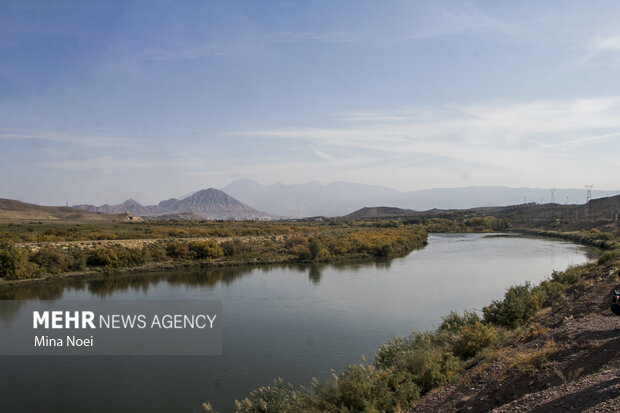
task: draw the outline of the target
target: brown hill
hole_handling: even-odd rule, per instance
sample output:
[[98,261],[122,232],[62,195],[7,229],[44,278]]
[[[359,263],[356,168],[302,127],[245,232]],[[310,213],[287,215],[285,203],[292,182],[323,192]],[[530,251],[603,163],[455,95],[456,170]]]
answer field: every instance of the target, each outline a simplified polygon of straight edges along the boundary
[[70,207],[44,206],[37,205],[9,199],[0,199],[0,220],[71,220],[75,221],[82,220],[86,221],[93,220],[100,221],[123,220],[128,220],[127,214],[115,215],[107,215],[85,211],[81,209]]
[[347,219],[356,219],[379,218],[397,217],[408,216],[415,216],[418,212],[408,209],[404,209],[393,207],[385,207],[365,207],[358,210],[343,217]]
[[362,219],[400,217],[408,216],[418,218],[429,218],[436,217],[452,219],[465,219],[473,217],[492,216],[506,219],[515,225],[528,227],[547,227],[551,225],[561,225],[566,229],[588,228],[608,222],[617,222],[620,217],[620,195],[591,200],[587,204],[571,205],[564,205],[553,203],[542,204],[530,203],[509,206],[483,207],[458,210],[454,209],[450,210],[433,209],[425,211],[418,211],[389,207],[365,207],[341,218],[348,219]]

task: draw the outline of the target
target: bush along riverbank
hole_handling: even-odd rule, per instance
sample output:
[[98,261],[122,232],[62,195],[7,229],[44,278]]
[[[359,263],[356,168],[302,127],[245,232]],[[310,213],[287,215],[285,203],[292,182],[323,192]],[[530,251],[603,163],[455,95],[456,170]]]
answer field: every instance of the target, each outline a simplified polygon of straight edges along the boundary
[[[535,315],[595,267],[593,263],[568,268],[564,271],[553,273],[550,278],[535,286],[527,283],[510,287],[502,300],[496,300],[483,309],[482,315],[466,311],[461,315],[451,311],[435,331],[413,332],[410,336],[392,339],[381,347],[372,361],[349,366],[343,373],[332,372],[331,379],[320,381],[315,380],[311,389],[296,387],[277,378],[271,386],[258,388],[243,400],[235,402],[236,413],[318,412],[401,412],[430,391],[447,384],[455,383],[465,371],[497,352],[500,346],[516,334]],[[552,352],[553,348],[544,348],[535,358],[523,360],[524,368],[531,363],[543,362]],[[214,411],[206,402],[203,407],[206,412]]]
[[68,242],[19,245],[7,238],[0,241],[0,277],[5,281],[30,279],[48,276],[59,276],[67,273],[93,270],[110,272],[164,262],[181,265],[195,264],[211,266],[223,265],[300,262],[338,262],[383,257],[387,258],[405,255],[414,249],[423,247],[427,241],[427,232],[422,225],[408,225],[397,222],[393,225],[360,222],[331,226],[299,226],[298,231],[267,236],[263,235],[192,239],[173,238],[154,240],[102,241],[92,243]]
[[[500,345],[512,337],[536,314],[567,288],[578,282],[582,275],[589,272],[596,264],[584,264],[553,273],[550,278],[535,286],[528,283],[510,287],[502,300],[493,301],[490,305],[484,308],[482,316],[466,311],[462,315],[452,312],[444,318],[440,326],[434,331],[413,332],[410,336],[392,339],[381,347],[375,355],[374,361],[350,366],[342,373],[332,372],[331,379],[320,381],[315,380],[311,389],[296,387],[277,378],[272,385],[255,390],[244,400],[235,402],[236,412],[250,413],[311,412],[403,412],[414,402],[435,388],[456,382],[465,371],[496,352]],[[205,402],[204,411],[212,411],[211,406]]]
[[588,231],[585,230],[566,232],[538,229],[521,228],[514,230],[520,233],[543,237],[549,238],[566,240],[593,247],[601,250],[608,251],[619,250],[620,245],[616,239],[615,241],[613,234],[609,232],[602,232],[595,228]]
[[413,218],[389,219],[329,220],[322,222],[201,221],[184,222],[172,221],[129,223],[49,223],[37,222],[0,224],[0,284],[38,280],[64,275],[81,276],[96,272],[109,273],[141,268],[147,271],[178,266],[197,265],[211,266],[308,262],[343,262],[400,257],[427,244],[427,232],[494,232],[511,228],[506,220],[490,217],[456,221],[440,218],[421,219]]

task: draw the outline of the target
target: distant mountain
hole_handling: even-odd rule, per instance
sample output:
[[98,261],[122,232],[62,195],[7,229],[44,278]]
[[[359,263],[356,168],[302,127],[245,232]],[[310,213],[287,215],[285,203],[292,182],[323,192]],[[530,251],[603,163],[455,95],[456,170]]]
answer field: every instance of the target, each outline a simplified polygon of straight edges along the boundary
[[410,209],[404,209],[392,207],[364,207],[345,216],[342,218],[351,219],[383,218],[392,217],[412,216],[416,214],[416,212]]
[[198,191],[189,196],[179,199],[173,198],[162,201],[157,205],[143,206],[131,198],[120,205],[104,205],[100,206],[88,205],[77,205],[74,207],[92,212],[110,214],[128,213],[137,216],[155,216],[182,217],[186,219],[190,217],[200,217],[210,219],[253,219],[270,217],[269,215],[256,210],[217,189],[210,188]]
[[209,188],[195,193],[168,206],[169,212],[180,213],[195,213],[204,217],[217,219],[222,218],[226,219],[235,218],[255,218],[267,215],[256,210],[217,189]]
[[[315,181],[304,184],[287,185],[283,184],[262,185],[250,179],[240,179],[221,189],[242,202],[264,211],[286,217],[331,216],[341,216],[369,205],[389,205],[395,207],[420,211],[436,208],[441,209],[464,209],[485,206],[504,206],[535,202],[540,203],[547,203],[551,201],[551,190],[541,188],[475,187],[428,189],[409,192],[403,192],[385,187],[343,182],[336,182],[325,185]],[[561,204],[585,204],[586,193],[585,189],[559,189],[554,192],[554,202]],[[593,190],[592,199],[619,194],[619,190],[611,191]]]
[[132,215],[139,216],[148,215],[152,213],[151,209],[143,206],[133,199],[130,199],[118,205],[112,205],[106,204],[101,206],[87,205],[85,204],[72,206],[75,208],[77,208],[92,212],[107,214],[113,214],[128,213]]
[[304,184],[285,185],[285,184],[262,185],[250,179],[242,179],[233,182],[222,189],[225,192],[245,203],[265,211],[285,217],[330,216],[339,216],[369,204],[387,204],[381,200],[389,200],[403,193],[396,190],[379,186],[340,182],[335,182],[325,185],[315,181]]
[[166,210],[174,207],[175,204],[179,202],[179,199],[173,198],[166,200],[160,202],[158,205],[161,208],[166,209]]
[[[535,202],[539,204],[551,203],[551,190],[543,188],[516,188],[497,186],[481,187],[444,188],[421,190],[405,193],[391,203],[382,203],[417,210],[426,210],[434,208],[445,209],[463,209],[488,206],[504,206]],[[584,187],[577,189],[558,189],[553,192],[553,202],[560,204],[584,204],[586,200],[586,191]],[[600,190],[592,192],[592,199],[611,196],[620,194],[620,190],[612,190],[608,191]]]
[[[135,216],[156,216],[193,213],[209,219],[254,219],[269,218],[275,216],[297,218],[322,216],[329,217],[342,216],[370,205],[387,205],[391,207],[417,211],[466,209],[483,207],[516,205],[530,203],[542,204],[551,202],[552,192],[548,189],[536,188],[482,187],[448,188],[430,189],[406,192],[380,186],[341,182],[326,184],[314,181],[309,183],[288,185],[284,184],[262,185],[250,179],[243,179],[232,182],[221,190],[211,188],[195,192],[180,198],[172,198],[162,201],[157,205],[144,206],[131,199],[119,205],[77,205],[76,207],[87,211],[109,214],[129,213]],[[585,204],[586,189],[559,189],[553,192],[553,200],[558,204]],[[593,190],[591,195],[593,199],[620,194],[620,191]],[[372,215],[372,210],[363,212]]]

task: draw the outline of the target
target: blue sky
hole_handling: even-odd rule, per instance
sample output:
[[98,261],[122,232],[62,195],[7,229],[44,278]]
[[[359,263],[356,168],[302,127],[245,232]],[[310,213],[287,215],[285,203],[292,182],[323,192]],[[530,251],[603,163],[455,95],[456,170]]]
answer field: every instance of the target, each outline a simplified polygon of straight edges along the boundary
[[0,1],[0,196],[43,204],[118,203],[130,197],[147,204],[207,187],[221,187],[238,178],[252,178],[263,184],[344,181],[383,185],[406,191],[426,188],[493,185],[565,188],[594,184],[595,189],[618,189],[620,141],[620,10],[619,2],[437,1],[54,1]]

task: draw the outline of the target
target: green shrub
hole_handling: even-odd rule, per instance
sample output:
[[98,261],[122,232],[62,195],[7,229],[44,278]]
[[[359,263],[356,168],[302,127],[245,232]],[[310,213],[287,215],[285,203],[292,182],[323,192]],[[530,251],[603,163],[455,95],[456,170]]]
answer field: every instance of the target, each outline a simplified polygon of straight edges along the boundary
[[400,412],[420,396],[420,390],[414,381],[414,376],[406,370],[379,369],[370,365],[350,365],[347,370],[339,375],[333,374],[331,381],[315,382],[315,393],[320,401],[318,404],[321,409],[334,412]]
[[111,248],[112,252],[116,255],[116,261],[112,263],[113,266],[118,267],[126,267],[137,266],[145,263],[149,257],[147,251],[145,247],[141,248],[129,248],[118,246],[114,246],[116,247]]
[[225,256],[233,256],[237,254],[241,249],[241,241],[236,239],[235,240],[225,241],[220,244],[220,245]]
[[177,241],[172,241],[167,244],[166,249],[166,254],[173,258],[189,258],[193,257],[193,253],[189,250],[188,244]]
[[382,245],[376,249],[374,255],[381,257],[387,257],[391,256],[393,252],[393,248],[392,245],[388,244],[383,244],[385,245]]
[[250,393],[250,396],[242,401],[235,400],[235,411],[238,413],[278,413],[301,412],[315,407],[315,399],[305,390],[300,388],[296,389],[293,385],[285,382],[281,378],[274,381],[273,386],[262,387]]
[[413,374],[415,383],[420,387],[423,394],[438,386],[448,383],[452,383],[459,377],[462,370],[462,365],[460,361],[453,353],[445,351],[439,348],[428,347],[427,349],[407,352],[403,357],[398,369],[399,370],[403,369]]
[[449,332],[456,333],[460,332],[461,327],[474,324],[477,322],[481,321],[477,313],[474,312],[464,311],[462,316],[455,312],[456,311],[451,311],[448,316],[442,318],[442,322],[438,328],[438,332]]
[[0,248],[2,248],[2,243],[7,241],[10,245],[11,244],[15,242],[20,242],[20,237],[15,234],[11,232],[5,231],[1,232],[0,233]]
[[315,260],[320,253],[324,248],[322,242],[317,238],[311,238],[308,244],[308,248],[310,253],[310,259]]
[[462,369],[460,360],[444,348],[441,337],[431,332],[423,332],[421,333],[413,333],[409,338],[396,338],[381,346],[375,357],[375,367],[382,369],[394,369],[398,371],[404,370],[412,374],[415,383],[421,390],[422,394],[442,384],[454,381],[459,375]]
[[476,321],[472,324],[460,326],[460,335],[454,347],[454,353],[462,359],[466,360],[478,354],[481,350],[494,344],[497,342],[497,333],[495,329],[492,325],[486,325],[478,321]]
[[38,265],[42,272],[55,274],[59,274],[69,269],[69,261],[65,252],[57,248],[47,247],[41,247],[38,251],[31,255],[30,260]]
[[305,261],[306,260],[311,260],[312,258],[312,253],[307,245],[303,244],[295,244],[289,249],[290,253],[296,257],[297,259]]
[[68,265],[68,270],[79,271],[86,269],[86,252],[79,248],[73,248],[68,251],[69,260]]
[[156,262],[170,260],[166,253],[166,249],[162,245],[158,244],[151,244],[143,248],[145,255],[149,257],[148,261]]
[[503,326],[510,328],[514,328],[526,322],[530,318],[540,309],[545,298],[544,290],[538,289],[533,289],[529,282],[523,285],[509,287],[502,301],[494,300],[490,305],[483,308],[484,318],[485,322]]
[[34,275],[38,269],[37,265],[28,261],[28,254],[23,250],[16,247],[9,241],[2,241],[0,244],[0,277],[8,279],[19,279],[28,278]]
[[220,245],[214,241],[208,240],[206,241],[193,241],[188,244],[188,248],[191,253],[197,258],[201,259],[210,258],[217,258],[225,255]]
[[545,299],[557,296],[560,293],[566,288],[566,285],[554,280],[544,280],[537,286],[534,288],[537,290],[545,297]]
[[112,266],[116,265],[118,258],[115,251],[112,248],[102,247],[91,250],[87,253],[86,261],[87,265],[96,267],[101,266]]
[[598,257],[597,264],[600,265],[604,264],[614,259],[618,256],[618,250],[612,250],[614,251],[609,251],[605,252]]
[[566,270],[562,271],[553,271],[551,279],[564,285],[564,286],[568,286],[573,284],[577,282],[585,272],[592,268],[592,264],[583,264],[585,265],[573,266],[569,266]]

